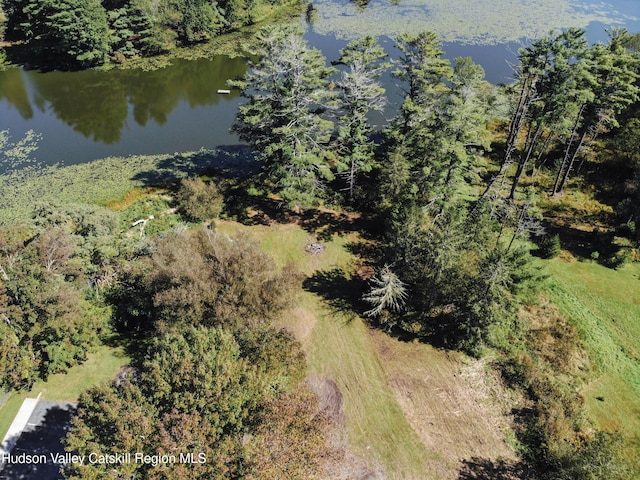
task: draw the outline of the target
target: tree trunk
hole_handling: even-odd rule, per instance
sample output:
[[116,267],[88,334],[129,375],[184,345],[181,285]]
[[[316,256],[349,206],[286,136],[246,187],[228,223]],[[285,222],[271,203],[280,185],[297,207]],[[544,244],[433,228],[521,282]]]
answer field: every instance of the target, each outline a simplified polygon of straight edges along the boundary
[[[584,163],[585,159],[585,157],[583,156],[577,169],[576,170],[576,174],[579,174]],[[590,138],[590,142],[592,142],[597,138],[598,134],[598,130],[599,129],[595,128],[595,132],[593,136]]]
[[527,112],[532,99],[531,90],[535,82],[535,78],[528,77],[523,83],[517,107],[512,116],[509,128],[509,132],[505,146],[505,152],[499,172],[492,178],[485,190],[480,197],[482,201],[493,188],[496,182],[505,175],[507,169],[511,163],[511,157],[516,148],[517,139],[523,127]]
[[536,159],[533,166],[533,174],[535,174],[536,170],[542,167],[546,162],[547,158],[541,162],[542,157],[548,146],[550,141],[555,135],[551,132],[549,132],[545,139]]
[[588,133],[588,128],[585,128],[580,136],[580,140],[574,151],[570,161],[559,186],[559,191],[560,193],[563,189],[566,181],[572,168],[581,149]]
[[560,182],[563,177],[564,172],[569,160],[571,150],[581,117],[583,112],[586,105],[583,103],[580,108],[575,120],[565,151],[562,162],[558,170],[552,191],[552,196],[555,196],[560,190],[559,188]]
[[352,157],[350,164],[350,170],[348,176],[348,183],[349,197],[350,201],[353,201],[356,178],[357,167],[357,163]]
[[525,153],[521,156],[516,173],[512,182],[510,193],[508,199],[514,199],[516,189],[519,183],[533,152],[543,125],[539,122],[534,131],[533,135],[531,135],[531,130],[529,130],[525,144]]

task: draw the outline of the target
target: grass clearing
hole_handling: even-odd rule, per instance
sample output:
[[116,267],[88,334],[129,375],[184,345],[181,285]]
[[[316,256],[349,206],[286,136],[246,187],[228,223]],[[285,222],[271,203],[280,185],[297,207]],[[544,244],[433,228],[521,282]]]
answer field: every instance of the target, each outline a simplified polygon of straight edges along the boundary
[[354,447],[356,453],[365,458],[372,467],[381,466],[389,478],[403,478],[412,479],[435,478],[428,474],[428,460],[434,455],[426,449],[407,420],[390,387],[368,327],[358,318],[352,319],[329,310],[318,301],[318,297],[310,293],[304,293],[302,304],[317,317],[317,322],[311,334],[308,358],[310,372],[326,376],[337,383],[343,393],[347,433],[350,445]]
[[[337,307],[309,289],[301,293],[295,305],[282,316],[278,324],[292,331],[306,348],[309,373],[325,376],[337,383],[343,395],[346,433],[351,450],[360,457],[366,460],[371,468],[382,468],[389,479],[428,479],[457,478],[461,460],[479,456],[486,458],[513,458],[512,450],[505,443],[506,419],[484,386],[485,371],[465,364],[464,355],[450,355],[423,344],[403,344],[381,332],[373,331],[352,311]],[[221,233],[234,234],[247,231],[274,257],[279,266],[292,261],[308,277],[329,283],[324,288],[349,289],[349,275],[357,264],[348,248],[361,240],[355,232],[333,234],[327,240],[322,233],[294,223],[245,226],[231,221],[217,221],[216,226]],[[304,246],[317,240],[319,236],[325,238],[320,242],[328,248],[317,255],[307,253]],[[346,292],[334,292],[336,296],[345,296]]]
[[552,301],[575,326],[584,342],[594,369],[590,380],[580,392],[584,396],[586,413],[600,428],[611,431],[620,431],[627,440],[629,455],[634,457],[636,464],[640,464],[640,264],[629,264],[618,270],[612,270],[592,262],[564,262],[560,260],[547,261],[547,267],[552,276],[547,294]]
[[[351,448],[373,468],[381,467],[390,478],[424,479],[429,453],[407,421],[388,384],[368,327],[356,316],[329,308],[317,294],[303,291],[294,307],[283,316],[279,324],[298,334],[306,349],[309,372],[326,376],[337,383],[343,395],[347,436]],[[319,271],[328,271],[340,268],[348,271],[354,259],[345,248],[346,243],[357,241],[356,234],[335,235],[328,241],[321,242],[328,248],[316,256],[303,250],[308,243],[316,241],[316,235],[294,224],[243,226],[233,222],[216,222],[218,230],[224,233],[250,232],[275,259],[279,265],[293,261],[308,277]]]
[[36,382],[31,390],[11,394],[7,401],[0,409],[0,439],[3,438],[17,413],[24,399],[29,397],[34,398],[42,393],[41,399],[61,401],[77,401],[81,392],[91,386],[110,381],[115,375],[121,366],[129,363],[130,359],[125,352],[124,348],[119,346],[102,346],[97,348],[95,352],[88,354],[88,358],[83,364],[70,368],[67,373],[52,374],[46,382]]
[[436,478],[457,479],[461,463],[479,459],[490,462],[501,460],[515,463],[517,458],[512,447],[508,446],[506,439],[511,431],[506,411],[516,403],[504,388],[497,373],[491,373],[486,361],[472,359],[459,352],[447,352],[416,341],[404,342],[391,337],[377,330],[373,335],[385,374],[408,420],[431,455],[427,459],[427,470]]

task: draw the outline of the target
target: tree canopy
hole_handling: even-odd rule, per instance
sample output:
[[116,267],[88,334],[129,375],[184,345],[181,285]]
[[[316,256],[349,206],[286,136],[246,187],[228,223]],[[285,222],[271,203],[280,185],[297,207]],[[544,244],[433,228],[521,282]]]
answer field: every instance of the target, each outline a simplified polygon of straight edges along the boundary
[[[92,67],[110,60],[120,62],[127,58],[153,55],[171,50],[179,44],[200,42],[252,23],[265,2],[258,0],[247,2],[243,0],[229,0],[218,2],[214,0],[161,0],[157,2],[141,0],[2,0],[1,5],[7,17],[7,39],[26,41],[28,46],[20,61],[46,68],[74,69]],[[268,0],[270,6],[281,4],[280,0]]]
[[[111,385],[91,388],[81,396],[78,412],[65,442],[68,450],[85,456],[93,452],[138,452],[151,456],[174,456],[170,463],[131,462],[115,466],[95,463],[75,464],[65,471],[66,478],[93,479],[115,474],[145,479],[238,478],[277,478],[277,472],[307,472],[310,479],[321,470],[322,458],[329,450],[325,438],[327,420],[319,421],[316,398],[297,385],[302,377],[304,362],[297,343],[288,335],[264,328],[259,329],[263,335],[255,335],[255,330],[240,332],[235,336],[222,329],[190,326],[161,335],[152,342],[142,364],[126,368]],[[275,415],[287,424],[280,426],[273,422]],[[279,447],[267,452],[262,448],[268,445]],[[183,460],[193,454],[194,463]],[[285,408],[288,414],[283,417],[280,408]]]

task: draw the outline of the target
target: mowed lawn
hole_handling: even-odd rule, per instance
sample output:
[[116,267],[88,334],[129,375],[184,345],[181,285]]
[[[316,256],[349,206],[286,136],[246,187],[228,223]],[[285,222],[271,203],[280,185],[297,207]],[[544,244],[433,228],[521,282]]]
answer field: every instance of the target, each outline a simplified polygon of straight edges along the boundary
[[[330,307],[317,293],[302,291],[295,306],[286,313],[280,321],[280,325],[293,331],[306,348],[309,373],[323,375],[336,382],[343,396],[347,439],[352,450],[360,457],[365,458],[372,468],[382,468],[390,478],[424,479],[433,478],[426,473],[429,454],[406,419],[389,386],[368,328],[357,315]],[[345,272],[345,279],[354,259],[347,249],[348,244],[359,241],[356,234],[333,235],[331,240],[320,242],[327,248],[316,256],[305,251],[306,244],[317,241],[316,235],[294,224],[244,227],[234,222],[218,222],[219,230],[226,233],[249,232],[280,265],[293,261],[308,278],[319,272]]]
[[74,402],[78,400],[80,393],[91,386],[110,381],[114,377],[121,366],[129,363],[130,359],[125,353],[123,347],[101,346],[93,353],[89,353],[87,359],[83,364],[70,368],[66,374],[52,374],[46,382],[37,381],[31,390],[11,394],[7,400],[0,409],[0,442],[6,433],[21,405],[25,398],[36,398],[40,393],[43,400],[66,401]]
[[[424,345],[404,346],[381,332],[371,330],[361,318],[351,310],[348,301],[339,301],[353,295],[354,285],[349,280],[357,262],[351,248],[363,240],[352,230],[342,234],[333,234],[329,240],[320,240],[326,249],[316,255],[305,252],[305,245],[317,241],[317,233],[295,224],[283,224],[244,226],[234,222],[216,222],[219,231],[231,235],[246,231],[271,254],[280,266],[292,261],[306,276],[306,290],[300,293],[294,306],[285,313],[278,323],[295,334],[306,349],[309,373],[324,376],[336,382],[343,396],[346,434],[351,451],[367,462],[371,468],[383,470],[388,478],[419,480],[456,478],[461,459],[484,454],[488,457],[512,456],[503,441],[505,433],[498,427],[491,430],[497,439],[484,437],[486,421],[502,422],[505,418],[493,410],[487,415],[489,409],[472,409],[466,412],[466,422],[449,421],[456,416],[450,412],[455,402],[477,397],[468,381],[455,375],[465,368],[463,359],[453,360],[445,353]],[[429,445],[428,438],[462,440],[453,455],[443,455],[441,445]],[[471,429],[483,437],[477,441],[487,444],[482,452],[468,441],[469,425],[481,425],[482,429]],[[398,382],[400,372],[410,377],[411,386],[407,391],[407,383]],[[441,396],[444,390],[457,397],[454,402]],[[418,403],[407,401],[407,396],[419,399]],[[442,378],[436,373],[441,370],[446,373]],[[431,421],[427,414],[434,414],[435,421]],[[445,416],[439,422],[438,414]]]
[[626,437],[630,455],[640,464],[640,264],[625,265],[620,270],[613,270],[591,262],[553,260],[546,263],[552,276],[548,296],[574,324],[578,329],[588,351],[592,370],[589,375],[591,379],[580,392],[584,396],[587,415],[601,428],[610,431],[618,431]]

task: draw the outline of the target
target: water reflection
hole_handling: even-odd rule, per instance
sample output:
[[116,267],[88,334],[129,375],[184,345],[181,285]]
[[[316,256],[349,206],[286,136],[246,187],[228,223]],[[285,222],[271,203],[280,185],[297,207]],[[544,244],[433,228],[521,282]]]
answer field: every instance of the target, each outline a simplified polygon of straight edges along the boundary
[[[199,106],[214,105],[221,101],[222,97],[216,90],[226,87],[227,79],[243,75],[246,67],[242,59],[231,59],[222,55],[210,60],[187,61],[177,60],[169,67],[154,71],[129,70],[65,72],[52,72],[44,73],[15,70],[0,73],[0,101],[4,100],[26,120],[34,117],[34,109],[44,113],[51,112],[58,119],[92,141],[107,144],[120,143],[122,131],[131,120],[142,127],[152,121],[161,126],[167,122],[170,113],[182,102],[186,102],[192,109]],[[233,92],[225,98],[234,98],[238,94]]]
[[84,136],[98,142],[112,144],[120,141],[120,132],[125,123],[128,113],[126,93],[126,85],[114,75],[105,74],[100,72],[87,71],[74,73],[66,72],[56,72],[44,74],[30,74],[26,77],[32,88],[33,104],[42,112],[49,110],[53,112],[57,118]]
[[28,97],[27,91],[23,77],[23,73],[19,70],[14,70],[0,72],[0,100],[4,99],[19,112],[22,118],[29,119],[33,117],[34,112]]

